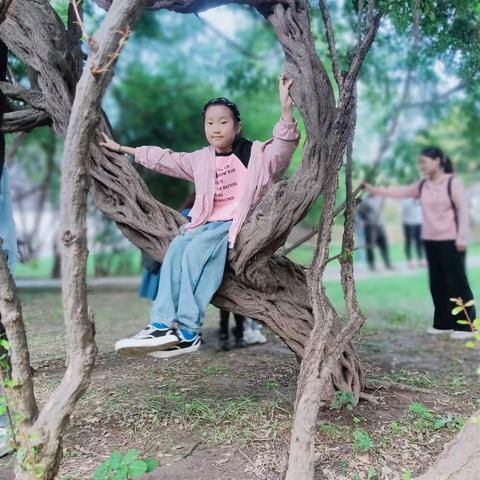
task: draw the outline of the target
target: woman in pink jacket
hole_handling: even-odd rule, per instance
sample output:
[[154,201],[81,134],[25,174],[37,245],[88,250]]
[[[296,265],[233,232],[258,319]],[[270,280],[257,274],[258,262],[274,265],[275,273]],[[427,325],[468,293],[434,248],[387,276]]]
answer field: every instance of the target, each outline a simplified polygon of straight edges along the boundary
[[[421,204],[423,220],[421,232],[427,258],[431,293],[435,309],[434,314],[433,326],[427,330],[431,334],[451,332],[451,337],[461,339],[472,335],[467,325],[459,325],[456,320],[463,319],[461,315],[454,316],[450,313],[455,305],[449,299],[461,297],[465,303],[474,298],[466,276],[465,259],[469,223],[465,191],[461,180],[453,174],[453,168],[450,160],[439,148],[429,147],[422,150],[419,160],[419,167],[423,179],[408,186],[375,187],[364,183],[365,190],[374,195],[381,195],[393,198],[410,198],[419,199]],[[475,310],[473,306],[468,309],[471,319],[475,319]]]
[[236,105],[225,98],[218,98],[208,101],[203,110],[204,130],[208,146],[191,153],[176,153],[168,149],[152,146],[133,148],[120,145],[105,135],[100,145],[113,151],[132,155],[137,163],[163,174],[194,181],[196,193],[195,202],[189,214],[192,220],[180,229],[180,234],[171,243],[163,260],[157,296],[152,307],[150,325],[133,337],[120,340],[115,345],[116,350],[125,354],[147,353],[158,358],[167,358],[195,351],[200,347],[199,331],[202,325],[206,308],[222,281],[229,246],[233,248],[237,234],[248,215],[258,203],[267,189],[285,173],[300,137],[296,122],[293,117],[293,104],[289,92],[292,82],[282,73],[279,85],[281,116],[273,131],[273,138],[266,142],[252,142],[242,137],[240,114]]

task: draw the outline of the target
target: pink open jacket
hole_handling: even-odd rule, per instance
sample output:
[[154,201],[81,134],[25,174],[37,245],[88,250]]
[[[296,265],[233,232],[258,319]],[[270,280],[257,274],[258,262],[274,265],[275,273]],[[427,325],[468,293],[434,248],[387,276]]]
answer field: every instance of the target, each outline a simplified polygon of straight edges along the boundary
[[[238,233],[249,213],[253,210],[267,190],[274,182],[280,179],[287,169],[300,138],[300,134],[296,123],[287,123],[280,119],[273,129],[273,138],[265,142],[253,142],[247,173],[247,183],[231,225],[229,233],[229,245],[232,249]],[[195,202],[190,213],[192,220],[187,228],[192,229],[205,224],[212,213],[215,188],[215,150],[212,145],[190,153],[177,153],[170,150],[154,146],[137,147],[135,153],[135,161],[145,167],[166,175],[189,180],[194,182],[196,193]]]

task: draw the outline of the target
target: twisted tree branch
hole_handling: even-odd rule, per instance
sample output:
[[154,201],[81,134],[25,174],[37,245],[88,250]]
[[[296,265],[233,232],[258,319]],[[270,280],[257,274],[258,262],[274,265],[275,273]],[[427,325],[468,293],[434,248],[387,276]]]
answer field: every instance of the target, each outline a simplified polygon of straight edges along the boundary
[[326,0],[319,0],[319,4],[322,16],[326,31],[326,36],[331,58],[332,70],[339,90],[342,86],[342,78],[336,49],[336,45],[333,27],[331,21],[329,10]]

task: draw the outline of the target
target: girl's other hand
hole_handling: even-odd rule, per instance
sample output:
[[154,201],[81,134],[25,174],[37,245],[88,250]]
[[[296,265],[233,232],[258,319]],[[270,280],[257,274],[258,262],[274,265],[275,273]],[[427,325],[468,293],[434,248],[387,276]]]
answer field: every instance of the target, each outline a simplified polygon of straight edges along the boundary
[[120,153],[120,149],[121,145],[116,142],[111,138],[107,135],[101,131],[101,135],[103,136],[104,141],[99,142],[99,146],[104,147],[114,152]]
[[289,90],[293,83],[293,79],[287,79],[286,74],[282,73],[280,76],[279,87],[279,94],[281,106],[282,114],[282,118],[285,122],[290,123],[294,122],[293,115],[293,101],[290,95]]
[[464,245],[456,245],[457,252],[462,253],[466,251],[466,246]]

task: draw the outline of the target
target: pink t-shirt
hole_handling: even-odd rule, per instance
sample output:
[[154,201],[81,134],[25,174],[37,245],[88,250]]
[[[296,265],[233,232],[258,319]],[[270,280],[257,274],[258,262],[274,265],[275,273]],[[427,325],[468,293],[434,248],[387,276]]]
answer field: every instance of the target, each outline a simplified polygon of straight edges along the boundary
[[223,221],[232,220],[246,185],[247,173],[247,169],[234,153],[227,155],[221,155],[217,154],[216,159],[215,189],[213,209],[212,213],[207,221]]

